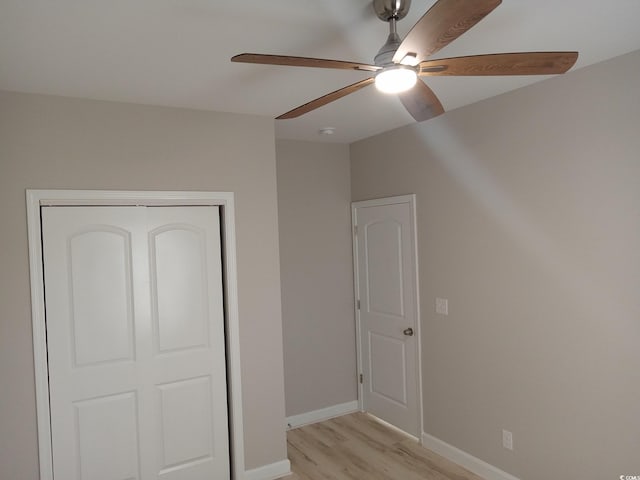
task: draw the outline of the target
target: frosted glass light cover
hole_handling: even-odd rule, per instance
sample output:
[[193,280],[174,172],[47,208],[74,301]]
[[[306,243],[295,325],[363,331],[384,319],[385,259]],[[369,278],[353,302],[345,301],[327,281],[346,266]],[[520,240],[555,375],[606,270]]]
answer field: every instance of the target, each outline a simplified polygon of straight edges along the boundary
[[416,84],[417,78],[416,72],[412,69],[401,66],[396,66],[394,67],[386,68],[376,75],[375,81],[376,88],[380,91],[386,93],[399,93],[410,89]]

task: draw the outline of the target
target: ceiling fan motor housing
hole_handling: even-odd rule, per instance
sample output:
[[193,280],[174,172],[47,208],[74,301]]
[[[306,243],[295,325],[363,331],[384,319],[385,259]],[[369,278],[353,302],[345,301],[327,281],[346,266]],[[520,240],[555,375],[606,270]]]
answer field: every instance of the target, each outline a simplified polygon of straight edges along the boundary
[[400,38],[394,30],[389,35],[385,44],[381,48],[374,58],[374,63],[376,66],[383,67],[393,65],[393,57],[401,42]]
[[382,20],[389,23],[390,33],[385,43],[380,49],[374,58],[375,65],[382,67],[389,66],[394,64],[392,60],[395,53],[401,43],[401,40],[397,33],[396,26],[397,21],[405,17],[408,12],[410,5],[410,0],[373,0],[373,7],[378,17]]

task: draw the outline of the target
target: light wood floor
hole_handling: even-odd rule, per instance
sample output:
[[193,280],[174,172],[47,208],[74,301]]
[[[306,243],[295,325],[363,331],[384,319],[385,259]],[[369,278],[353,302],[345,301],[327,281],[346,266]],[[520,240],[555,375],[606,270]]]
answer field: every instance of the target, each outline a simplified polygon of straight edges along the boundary
[[422,447],[415,440],[376,421],[374,417],[364,413],[352,414],[292,430],[287,433],[288,455],[292,465],[293,476],[283,477],[287,480],[481,480],[481,478],[429,450]]

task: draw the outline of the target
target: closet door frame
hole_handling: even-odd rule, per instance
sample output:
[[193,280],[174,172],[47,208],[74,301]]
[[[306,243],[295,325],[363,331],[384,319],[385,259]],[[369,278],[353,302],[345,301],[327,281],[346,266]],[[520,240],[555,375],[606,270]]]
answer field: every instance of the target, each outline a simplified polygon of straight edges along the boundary
[[98,206],[102,205],[123,206],[219,206],[221,211],[222,246],[225,311],[226,350],[230,460],[232,479],[241,480],[245,478],[241,378],[237,282],[234,196],[233,192],[155,191],[60,190],[26,190],[29,253],[33,341],[40,476],[40,480],[53,480],[52,443],[50,426],[49,387],[46,333],[40,208],[44,206]]

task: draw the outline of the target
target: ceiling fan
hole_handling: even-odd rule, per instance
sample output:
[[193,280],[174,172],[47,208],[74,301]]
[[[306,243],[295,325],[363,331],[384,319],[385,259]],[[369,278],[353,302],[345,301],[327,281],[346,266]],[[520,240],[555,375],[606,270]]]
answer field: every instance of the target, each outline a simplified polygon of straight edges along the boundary
[[303,57],[247,53],[234,56],[230,61],[246,63],[353,70],[370,72],[374,75],[318,98],[281,115],[276,119],[288,119],[295,118],[361,89],[374,83],[379,90],[388,93],[396,93],[407,110],[416,121],[423,121],[445,113],[442,105],[432,90],[417,77],[438,76],[542,75],[565,73],[574,65],[578,57],[578,52],[534,52],[490,54],[427,60],[432,55],[467,31],[497,7],[503,0],[438,0],[418,21],[402,41],[397,33],[396,25],[408,12],[412,0],[373,0],[373,7],[379,19],[389,23],[390,32],[386,42],[376,55],[372,64]]

